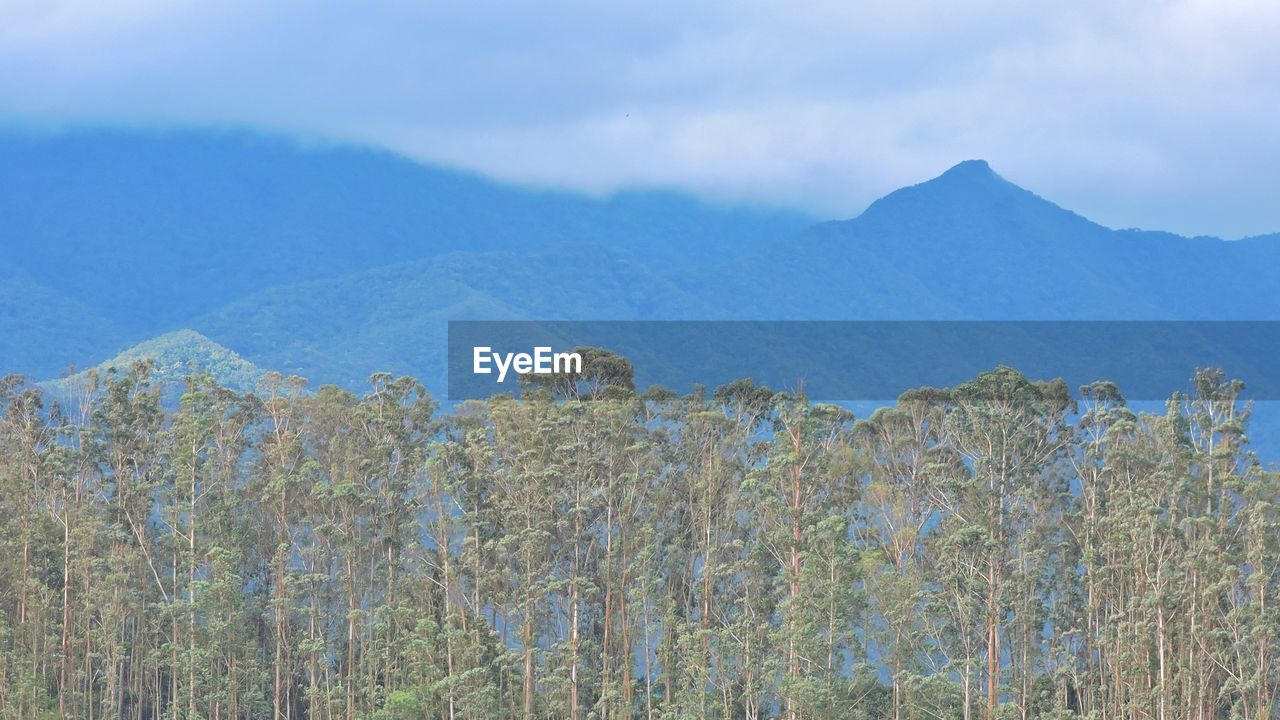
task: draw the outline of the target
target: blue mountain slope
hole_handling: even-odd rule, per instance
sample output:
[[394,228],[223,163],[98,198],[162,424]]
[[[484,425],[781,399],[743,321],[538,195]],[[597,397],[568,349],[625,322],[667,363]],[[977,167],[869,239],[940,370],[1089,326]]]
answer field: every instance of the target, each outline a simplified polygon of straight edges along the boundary
[[222,344],[236,349],[258,365],[320,381],[359,388],[375,369],[418,376],[438,390],[444,377],[446,321],[456,319],[658,319],[727,317],[725,311],[675,286],[661,275],[608,250],[590,245],[536,253],[459,253],[388,266],[346,276],[272,288],[250,296],[192,320],[191,326]]
[[668,193],[630,193],[604,199],[517,188],[367,150],[311,147],[243,134],[96,132],[42,138],[0,137],[0,331],[0,367],[53,378],[68,363],[90,363],[162,332],[190,326],[262,366],[352,385],[378,369],[429,376],[440,371],[444,321],[453,318],[757,318],[824,319],[954,318],[1280,319],[1280,234],[1236,241],[1102,227],[1009,182],[982,161],[963,162],[935,179],[888,194],[855,219],[811,225],[799,214],[712,206]]
[[820,224],[793,238],[753,254],[736,265],[729,275],[760,276],[767,272],[773,283],[752,286],[755,305],[770,309],[770,317],[813,318],[1160,319],[1280,319],[1280,297],[1273,290],[1280,281],[1280,242],[1275,235],[1240,241],[1183,237],[1167,233],[1109,229],[1091,222],[1001,178],[983,161],[965,161],[931,181],[890,193],[853,220]]
[[17,372],[44,377],[56,376],[72,364],[88,361],[118,347],[126,336],[114,323],[82,304],[69,299],[26,277],[0,260],[0,361],[4,361],[0,375]]
[[259,363],[333,382],[360,383],[372,367],[412,373],[438,385],[443,376],[444,321],[461,318],[702,319],[722,318],[847,319],[1164,319],[1250,319],[1280,317],[1280,308],[1265,278],[1277,272],[1280,244],[1273,237],[1234,242],[1131,230],[1115,231],[1091,222],[1001,178],[985,162],[964,162],[933,180],[891,193],[854,220],[819,224],[796,236],[740,258],[728,257],[714,270],[672,277],[664,263],[643,261],[591,246],[556,252],[461,253],[257,293],[190,324]]
[[[0,242],[14,271],[70,302],[89,307],[136,339],[183,325],[183,321],[269,287],[335,277],[377,267],[458,251],[543,250],[563,244],[595,243],[674,267],[701,263],[787,237],[812,221],[801,213],[712,205],[670,192],[629,192],[602,199],[505,185],[464,173],[415,163],[389,153],[349,147],[305,146],[289,141],[245,134],[208,132],[157,133],[98,131],[46,136],[0,135]],[[0,348],[0,364],[13,368],[18,358]]]

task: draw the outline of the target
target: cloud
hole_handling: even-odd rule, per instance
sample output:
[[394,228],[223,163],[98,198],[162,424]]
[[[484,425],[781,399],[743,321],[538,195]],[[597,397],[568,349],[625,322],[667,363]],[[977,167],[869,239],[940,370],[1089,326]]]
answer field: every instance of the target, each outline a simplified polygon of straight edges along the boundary
[[1280,229],[1279,135],[1280,5],[1238,2],[1041,3],[811,2],[602,3],[579,0],[532,2],[213,2],[17,0],[0,7],[0,119],[16,125],[232,125],[382,146],[427,161],[450,163],[511,180],[605,192],[631,184],[673,186],[716,197],[798,205],[826,215],[850,216],[888,189],[927,178],[962,158],[984,157],[1009,178],[1103,222],[1234,236]]

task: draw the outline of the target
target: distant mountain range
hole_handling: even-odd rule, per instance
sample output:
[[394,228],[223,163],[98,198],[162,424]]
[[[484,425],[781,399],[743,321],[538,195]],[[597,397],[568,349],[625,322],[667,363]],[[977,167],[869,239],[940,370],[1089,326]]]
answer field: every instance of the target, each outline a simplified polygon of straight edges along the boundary
[[[0,367],[45,378],[73,363],[95,362],[128,345],[170,330],[192,326],[195,319],[269,290],[326,280],[347,283],[344,276],[455,253],[541,253],[564,246],[598,245],[610,248],[619,259],[632,255],[672,272],[789,236],[813,221],[798,212],[722,206],[667,192],[627,192],[604,198],[502,185],[473,175],[414,163],[389,153],[349,147],[307,147],[291,141],[238,133],[196,132],[154,133],[100,131],[44,136],[0,135],[0,326]],[[317,378],[333,378],[325,365],[298,368]],[[567,267],[545,280],[560,283],[583,267]],[[324,312],[342,316],[354,311],[326,302]]]
[[515,187],[369,150],[302,146],[289,141],[240,134],[88,132],[0,141],[0,369],[51,379],[72,364],[95,364],[125,347],[185,327],[194,333],[168,337],[168,345],[208,356],[216,342],[254,369],[269,368],[356,388],[375,370],[411,373],[438,387],[443,374],[445,321],[452,319],[1069,319],[1280,319],[1280,234],[1237,241],[1105,228],[1006,181],[982,161],[965,161],[932,180],[890,193],[853,220],[819,223],[797,212],[712,204],[668,192],[636,192],[600,198]]

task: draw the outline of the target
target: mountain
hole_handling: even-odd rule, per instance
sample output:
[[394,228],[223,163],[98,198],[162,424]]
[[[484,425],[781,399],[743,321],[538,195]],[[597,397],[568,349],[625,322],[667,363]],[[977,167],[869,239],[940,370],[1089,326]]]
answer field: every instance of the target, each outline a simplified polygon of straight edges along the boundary
[[1237,241],[1105,228],[1003,179],[983,161],[967,161],[924,183],[892,192],[852,220],[824,223],[701,272],[672,274],[660,263],[593,246],[538,252],[454,253],[313,282],[269,289],[192,320],[191,325],[262,364],[323,381],[359,387],[373,368],[418,375],[435,388],[443,383],[446,320],[464,319],[1280,319],[1280,299],[1272,293],[1280,263],[1280,242],[1274,237]]
[[80,359],[100,356],[104,349],[117,347],[125,335],[114,323],[88,307],[67,298],[32,280],[8,265],[0,257],[0,361],[4,362],[0,375],[13,371],[28,372],[33,368],[46,369],[45,376],[53,375]]
[[[265,372],[236,353],[193,330],[181,330],[162,335],[124,350],[116,356],[97,365],[93,370],[103,376],[111,372],[127,372],[137,361],[148,360],[153,362],[153,377],[171,394],[180,391],[184,378],[193,373],[208,373],[223,386],[242,392],[254,391]],[[90,371],[86,370],[58,380],[41,383],[56,395],[66,394],[83,383]]]
[[7,251],[0,260],[0,368],[44,377],[165,332],[188,327],[257,365],[356,388],[377,370],[415,374],[436,388],[442,383],[445,323],[453,319],[1280,319],[1280,234],[1235,241],[1104,227],[1016,185],[979,160],[964,161],[931,180],[889,193],[852,219],[814,224],[800,213],[710,204],[669,192],[626,193],[600,198],[512,186],[370,150],[298,143],[242,133],[97,131],[38,137],[0,136],[0,239]]
[[191,326],[269,367],[310,378],[313,382],[362,387],[373,370],[416,375],[438,390],[445,371],[445,330],[450,319],[658,319],[730,317],[724,309],[680,288],[657,271],[596,245],[532,253],[457,253],[384,267],[336,278],[271,288],[191,320]]
[[49,135],[0,134],[0,239],[12,276],[43,288],[27,309],[11,289],[0,312],[15,333],[0,345],[0,367],[47,376],[81,354],[76,342],[55,341],[38,327],[64,324],[69,307],[88,308],[112,327],[81,329],[95,344],[134,341],[189,324],[188,320],[268,288],[337,277],[375,268],[457,252],[543,251],[564,245],[596,244],[670,268],[687,268],[787,237],[813,222],[798,212],[712,204],[667,191],[635,191],[600,198],[503,184],[451,169],[420,164],[386,152],[342,146],[306,145],[285,139],[233,132],[135,132],[102,130]]
[[725,277],[770,277],[769,284],[747,284],[751,304],[773,317],[796,319],[911,319],[920,318],[1043,319],[1280,319],[1280,297],[1272,291],[1280,280],[1280,238],[1272,236],[1236,241],[1133,230],[1114,230],[1098,225],[1002,178],[980,159],[959,163],[935,179],[890,193],[853,220],[823,223],[741,259]]

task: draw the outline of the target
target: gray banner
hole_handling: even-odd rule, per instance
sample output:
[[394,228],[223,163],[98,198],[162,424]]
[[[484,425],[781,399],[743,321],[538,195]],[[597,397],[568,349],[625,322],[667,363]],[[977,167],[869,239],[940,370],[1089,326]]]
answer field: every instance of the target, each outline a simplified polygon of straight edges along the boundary
[[[698,385],[713,387],[745,377],[776,389],[804,389],[812,398],[828,400],[889,400],[914,387],[954,385],[1000,365],[1012,366],[1034,379],[1064,379],[1072,389],[1095,380],[1113,380],[1129,399],[1159,400],[1187,387],[1197,368],[1216,367],[1245,382],[1247,396],[1259,400],[1280,399],[1280,322],[1270,321],[801,321],[453,321],[448,328],[448,395],[451,400],[480,398],[520,389],[521,368],[531,373],[554,365],[554,355],[583,347],[603,348],[626,358],[634,365],[636,388],[658,385],[683,393]],[[499,382],[502,362],[508,369]]]

